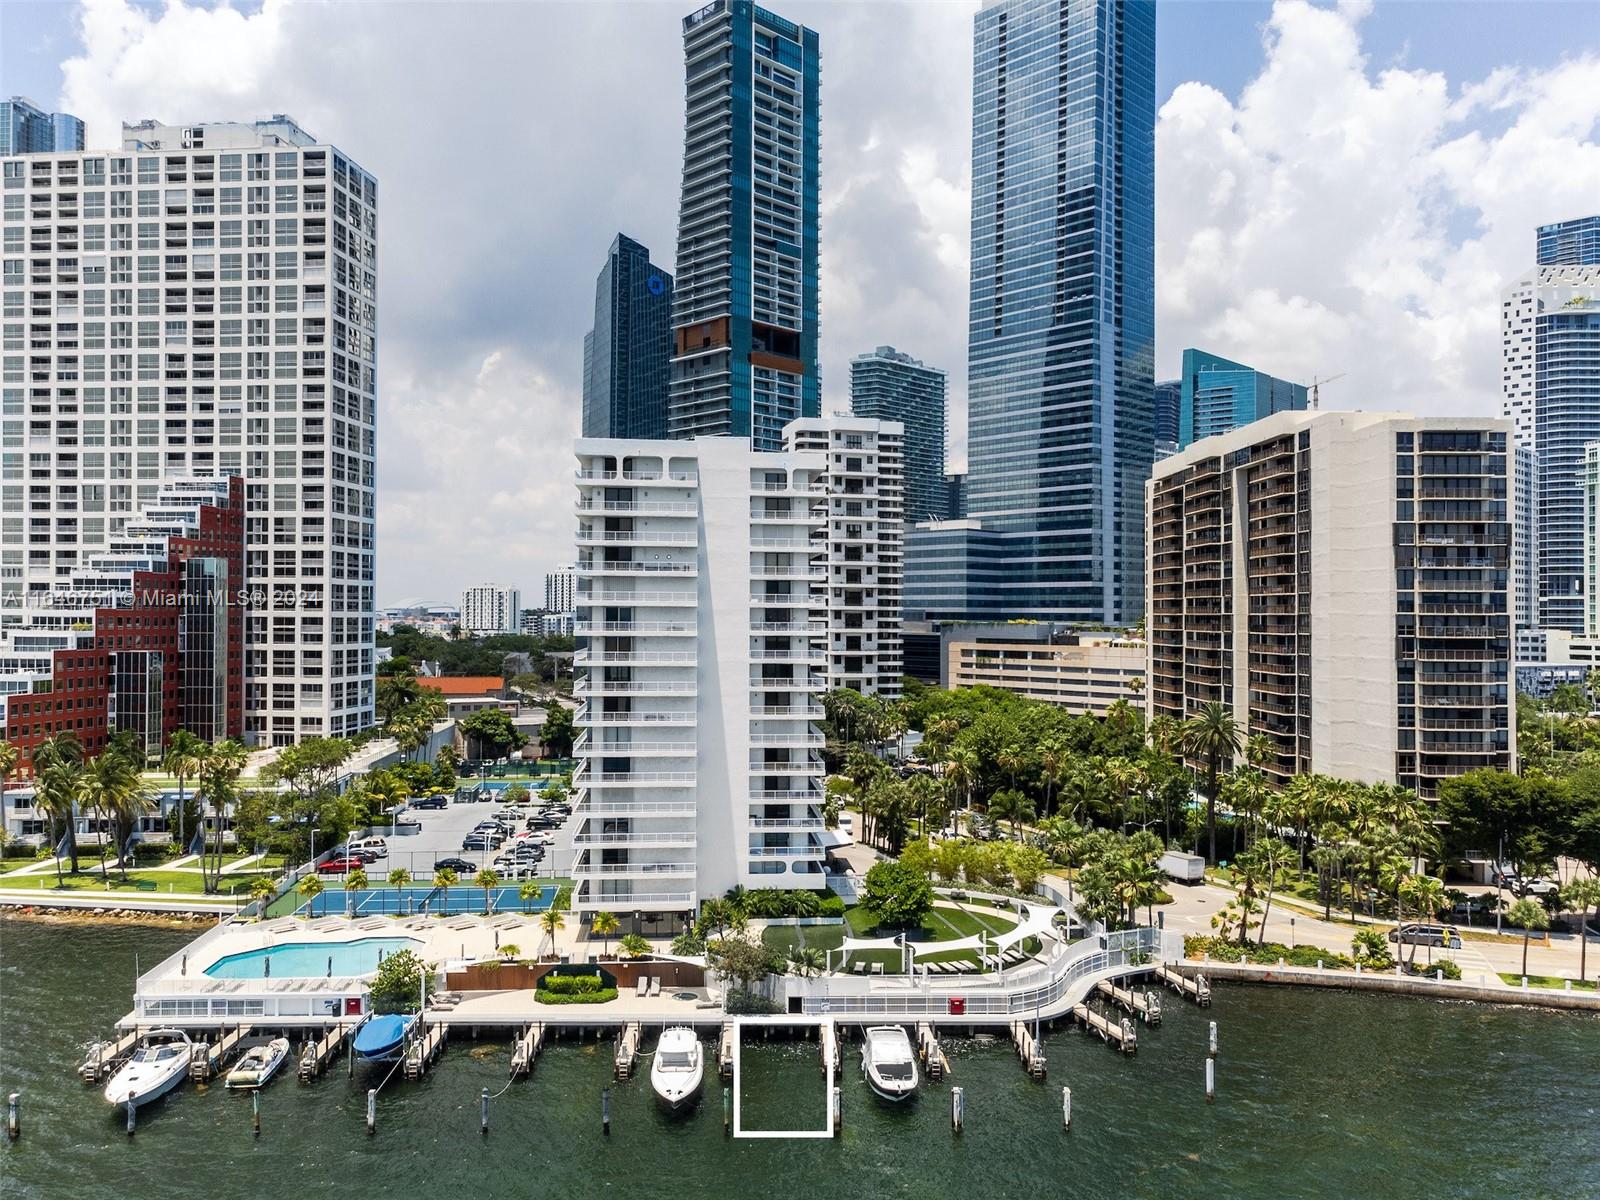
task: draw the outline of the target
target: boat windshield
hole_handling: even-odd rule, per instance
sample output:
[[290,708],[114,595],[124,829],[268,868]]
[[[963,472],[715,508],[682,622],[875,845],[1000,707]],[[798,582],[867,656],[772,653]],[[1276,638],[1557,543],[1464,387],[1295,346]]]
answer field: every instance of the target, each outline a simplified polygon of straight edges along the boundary
[[665,1068],[676,1069],[687,1069],[693,1066],[693,1056],[691,1052],[685,1051],[662,1051],[659,1056],[660,1065]]
[[160,1045],[146,1047],[138,1051],[134,1056],[134,1061],[142,1063],[153,1063],[169,1059],[180,1054],[180,1046],[169,1043]]
[[875,1066],[878,1076],[887,1081],[909,1081],[913,1076],[912,1064],[908,1062],[893,1062],[879,1064]]

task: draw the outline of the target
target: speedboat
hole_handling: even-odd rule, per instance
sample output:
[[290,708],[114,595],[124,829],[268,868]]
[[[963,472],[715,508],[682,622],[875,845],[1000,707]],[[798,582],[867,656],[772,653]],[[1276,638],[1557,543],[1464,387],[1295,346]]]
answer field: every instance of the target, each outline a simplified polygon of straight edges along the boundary
[[675,1027],[664,1030],[659,1040],[651,1065],[651,1085],[659,1101],[671,1111],[678,1111],[693,1104],[698,1099],[703,1079],[703,1053],[701,1044],[691,1028]]
[[225,1078],[225,1087],[232,1089],[255,1089],[265,1086],[287,1058],[290,1050],[290,1044],[287,1038],[279,1037],[249,1049]]
[[392,1061],[399,1056],[414,1018],[408,1014],[372,1016],[357,1029],[352,1045],[355,1054],[364,1061],[373,1062]]
[[879,1096],[891,1101],[902,1101],[915,1091],[918,1081],[916,1056],[906,1031],[900,1026],[868,1027],[861,1054],[863,1072],[872,1090]]
[[192,1049],[191,1038],[180,1029],[155,1029],[141,1037],[131,1057],[112,1077],[104,1089],[104,1098],[110,1104],[119,1106],[131,1103],[136,1107],[155,1100],[177,1086],[188,1072]]

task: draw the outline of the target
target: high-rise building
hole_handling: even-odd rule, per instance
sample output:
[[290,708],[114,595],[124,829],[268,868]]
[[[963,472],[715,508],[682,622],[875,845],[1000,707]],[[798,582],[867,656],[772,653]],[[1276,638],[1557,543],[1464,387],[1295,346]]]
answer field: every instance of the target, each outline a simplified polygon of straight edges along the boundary
[[1589,266],[1600,265],[1600,214],[1551,224],[1539,227],[1536,238],[1536,264],[1540,266]]
[[946,520],[959,520],[965,517],[967,505],[967,477],[965,472],[947,474],[944,478],[945,500]]
[[904,528],[903,511],[905,427],[900,423],[852,415],[799,419],[784,430],[787,451],[815,451],[824,455],[825,533],[812,549],[827,573],[822,582],[823,628],[819,631],[825,654],[823,673],[828,689],[849,688],[861,693],[896,698],[902,694],[903,660],[901,621]]
[[1179,450],[1203,438],[1218,435],[1281,411],[1304,411],[1308,404],[1308,388],[1266,374],[1248,366],[1193,348],[1183,350],[1180,389],[1178,444]]
[[719,896],[733,886],[822,889],[824,876],[821,704],[823,653],[813,645],[824,569],[812,563],[814,538],[821,535],[823,454],[754,452],[743,438],[701,438],[678,441],[578,440],[576,725],[574,909],[644,914],[651,930],[675,931],[701,898]]
[[571,564],[559,566],[544,576],[544,606],[547,611],[558,613],[572,612],[574,608],[575,592],[575,567]]
[[[352,735],[373,724],[375,371],[377,181],[332,145],[318,142],[285,116],[250,124],[126,125],[121,152],[33,154],[3,160],[4,191],[31,204],[6,207],[5,298],[7,312],[21,318],[25,272],[34,349],[4,352],[4,526],[0,529],[1,621],[22,620],[86,562],[109,545],[170,480],[244,478],[250,608],[245,633],[245,733],[254,742],[284,746],[302,737]],[[29,452],[19,448],[26,412]]]
[[1591,639],[1600,638],[1600,441],[1587,443],[1584,448],[1584,460],[1581,478],[1582,496],[1582,519],[1584,531],[1584,635]]
[[1538,629],[1538,594],[1537,459],[1532,445],[1524,441],[1519,433],[1513,437],[1513,476],[1515,535],[1513,553],[1514,618],[1518,631]]
[[1147,0],[1084,3],[1067,0],[988,0],[975,17],[967,514],[984,536],[1001,540],[1006,570],[982,595],[977,617],[1028,617],[1126,622],[1138,617],[1142,603],[1142,503],[1153,455],[1155,5]]
[[0,101],[0,157],[38,153],[69,153],[85,149],[85,128],[81,119],[66,113],[45,111],[23,97],[14,96]]
[[912,522],[947,519],[955,514],[949,511],[945,471],[946,412],[946,374],[888,346],[878,346],[873,352],[856,357],[851,363],[851,411],[857,417],[897,422],[904,428],[905,513]]
[[1199,442],[1157,464],[1149,486],[1147,703],[1149,715],[1182,720],[1212,701],[1226,706],[1246,736],[1263,735],[1273,750],[1263,769],[1276,784],[1310,771],[1363,782],[1388,781],[1434,797],[1439,780],[1479,768],[1515,767],[1511,605],[1510,427],[1506,421],[1349,412],[1287,412]]
[[686,128],[673,309],[674,336],[668,433],[675,438],[718,435],[747,436],[757,450],[777,450],[788,421],[821,411],[817,359],[818,313],[819,52],[817,34],[744,0],[714,0],[683,20],[686,67]]
[[583,436],[665,438],[667,431],[668,380],[671,343],[672,276],[650,262],[648,248],[619,232],[597,277],[593,327],[584,340]]
[[519,589],[492,584],[481,584],[466,588],[462,594],[460,624],[463,631],[474,636],[514,633],[519,632],[521,617],[521,594]]
[[1156,381],[1154,388],[1154,422],[1153,427],[1156,457],[1165,457],[1178,449],[1180,418],[1179,416],[1182,402],[1182,380]]
[[1502,303],[1502,368],[1504,413],[1515,423],[1515,445],[1529,447],[1533,453],[1534,529],[1537,574],[1537,606],[1531,617],[1539,626],[1583,632],[1584,526],[1580,480],[1586,443],[1600,439],[1600,265],[1536,266],[1508,287]]
[[245,576],[244,482],[235,479],[167,480],[141,514],[82,565],[51,599],[52,608],[0,631],[0,737],[21,751],[15,774],[32,774],[32,751],[57,733],[72,733],[90,756],[103,751],[113,733],[130,733],[148,761],[158,758],[169,735],[181,728],[210,741],[243,736],[245,605],[238,594]]

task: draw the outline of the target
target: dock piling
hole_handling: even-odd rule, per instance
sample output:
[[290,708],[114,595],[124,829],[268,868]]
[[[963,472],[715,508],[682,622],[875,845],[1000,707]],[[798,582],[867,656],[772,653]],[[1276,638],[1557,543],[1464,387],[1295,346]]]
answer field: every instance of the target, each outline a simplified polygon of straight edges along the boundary
[[252,1117],[254,1137],[259,1138],[261,1134],[260,1101],[260,1094],[259,1089],[252,1089]]
[[20,1136],[20,1093],[13,1092],[8,1095],[7,1106],[7,1137],[9,1141],[16,1141]]
[[724,1086],[722,1090],[724,1132],[727,1134],[731,1132],[732,1104],[730,1087]]
[[484,1087],[481,1091],[480,1106],[481,1104],[480,1129],[481,1135],[486,1137],[489,1131],[489,1106],[490,1094],[488,1088]]
[[130,1138],[135,1135],[136,1127],[136,1108],[131,1094],[125,1103],[126,1111],[126,1133]]
[[610,1088],[602,1088],[602,1130],[604,1136],[609,1136],[611,1127],[610,1100]]
[[832,1128],[836,1137],[842,1130],[842,1087],[836,1084],[833,1089],[831,1098],[832,1108]]
[[1218,1040],[1217,1023],[1214,1021],[1209,1022],[1208,1043],[1208,1057],[1215,1058],[1218,1052]]
[[1214,1102],[1215,1090],[1215,1059],[1209,1056],[1205,1061],[1205,1079],[1206,1099],[1208,1103]]
[[366,1117],[368,1135],[375,1134],[377,1088],[369,1088],[367,1092],[367,1104]]
[[1070,1087],[1063,1085],[1062,1090],[1062,1129],[1065,1133],[1070,1130],[1072,1101]]
[[962,1131],[964,1124],[964,1088],[956,1086],[951,1089],[952,1105],[952,1132],[958,1136]]

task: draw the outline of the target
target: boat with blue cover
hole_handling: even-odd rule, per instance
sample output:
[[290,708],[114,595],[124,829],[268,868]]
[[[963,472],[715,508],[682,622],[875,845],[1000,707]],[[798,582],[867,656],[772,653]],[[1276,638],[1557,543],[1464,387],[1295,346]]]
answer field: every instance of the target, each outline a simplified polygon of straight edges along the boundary
[[371,1017],[357,1029],[352,1044],[354,1052],[362,1060],[372,1062],[390,1061],[398,1057],[402,1050],[408,1033],[415,1018],[410,1015],[396,1014]]

